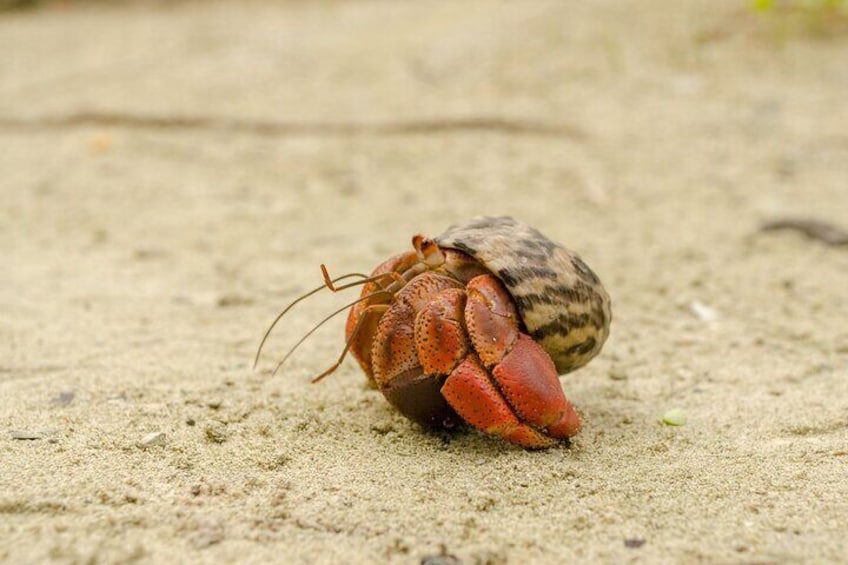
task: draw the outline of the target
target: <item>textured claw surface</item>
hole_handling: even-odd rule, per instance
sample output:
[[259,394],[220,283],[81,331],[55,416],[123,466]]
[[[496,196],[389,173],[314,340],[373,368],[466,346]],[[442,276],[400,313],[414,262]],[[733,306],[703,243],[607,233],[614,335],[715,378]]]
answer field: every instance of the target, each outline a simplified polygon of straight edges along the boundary
[[521,422],[493,384],[486,370],[475,356],[471,355],[453,371],[441,390],[443,396],[465,422],[480,430],[525,447],[536,448],[550,447],[556,442]]
[[418,314],[428,307],[433,298],[441,292],[453,288],[462,286],[452,279],[428,272],[415,277],[395,295],[394,302],[381,319],[373,344],[371,353],[374,376],[378,386],[383,386],[405,371],[420,365],[415,336],[415,325]]
[[[357,303],[352,307],[347,320],[346,329],[346,341],[351,341],[351,351],[370,380],[373,381],[373,371],[371,359],[372,345],[378,333],[378,329],[382,313],[369,312],[367,307],[377,304],[388,304],[391,300],[383,294],[368,300]],[[373,270],[372,275],[378,275],[386,273],[401,273],[413,267],[418,260],[416,252],[408,252],[391,257]],[[363,297],[382,289],[386,286],[372,281],[364,286],[361,295]],[[356,338],[352,335],[361,317],[365,317],[359,328]]]
[[465,310],[465,317],[470,339],[479,358],[471,355],[451,374],[442,390],[450,405],[466,422],[481,430],[527,447],[547,447],[553,441],[550,436],[562,439],[573,436],[580,428],[579,418],[562,391],[555,367],[549,355],[527,335],[519,332],[515,309],[503,285],[493,275],[482,275],[471,280],[467,287],[468,298]]
[[469,335],[476,351],[485,365],[490,367],[501,360],[508,350],[512,348],[519,335],[516,310],[508,294],[499,281],[491,275],[481,275],[471,280],[467,286],[468,300],[465,310],[465,317]]
[[448,375],[460,361],[465,358],[469,351],[469,342],[462,324],[463,314],[466,298],[464,291],[457,289],[448,289],[438,294],[421,310],[415,321],[415,343],[418,357],[426,374]]
[[563,393],[553,362],[540,346],[525,334],[521,334],[515,346],[493,370],[493,375],[500,389],[521,420],[538,428],[548,428],[555,424],[561,424],[557,427],[558,437],[569,437],[579,431],[579,419]]
[[411,305],[404,302],[399,301],[394,303],[382,317],[379,324],[377,335],[372,350],[372,357],[374,377],[378,386],[383,387],[400,375],[420,367],[420,363],[416,354],[414,328],[415,312]]

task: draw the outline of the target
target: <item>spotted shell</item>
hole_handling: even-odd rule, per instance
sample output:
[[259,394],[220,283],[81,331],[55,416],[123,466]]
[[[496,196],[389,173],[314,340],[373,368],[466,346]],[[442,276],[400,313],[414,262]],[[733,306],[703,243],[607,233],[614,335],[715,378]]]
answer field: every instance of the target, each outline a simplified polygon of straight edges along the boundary
[[512,295],[527,332],[551,356],[559,373],[563,374],[584,365],[599,353],[608,336],[611,319],[610,299],[599,278],[576,253],[552,241],[537,230],[509,217],[477,217],[464,224],[452,226],[435,239],[440,247],[458,250],[472,256],[502,281]]

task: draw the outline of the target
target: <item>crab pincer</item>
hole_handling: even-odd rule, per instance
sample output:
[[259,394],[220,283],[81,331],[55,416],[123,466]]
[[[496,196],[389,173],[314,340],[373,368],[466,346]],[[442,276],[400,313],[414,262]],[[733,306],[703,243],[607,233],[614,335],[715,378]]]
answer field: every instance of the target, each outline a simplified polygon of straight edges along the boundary
[[464,312],[466,326],[475,354],[470,354],[450,372],[440,391],[448,403],[465,422],[487,433],[529,448],[551,447],[558,439],[565,439],[576,434],[580,427],[579,418],[562,391],[556,370],[549,356],[527,335],[519,331],[517,313],[510,297],[500,282],[493,275],[479,275],[467,284],[467,301]]

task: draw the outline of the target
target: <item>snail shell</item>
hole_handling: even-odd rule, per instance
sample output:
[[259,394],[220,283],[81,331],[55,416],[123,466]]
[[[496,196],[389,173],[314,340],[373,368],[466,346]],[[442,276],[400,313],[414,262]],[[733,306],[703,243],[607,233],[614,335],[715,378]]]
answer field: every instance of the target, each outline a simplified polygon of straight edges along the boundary
[[514,300],[527,332],[551,357],[561,375],[584,365],[599,353],[608,336],[611,319],[610,299],[599,278],[576,253],[549,239],[537,230],[509,217],[477,217],[464,224],[452,226],[435,239],[440,247],[454,249],[472,256],[504,283]]

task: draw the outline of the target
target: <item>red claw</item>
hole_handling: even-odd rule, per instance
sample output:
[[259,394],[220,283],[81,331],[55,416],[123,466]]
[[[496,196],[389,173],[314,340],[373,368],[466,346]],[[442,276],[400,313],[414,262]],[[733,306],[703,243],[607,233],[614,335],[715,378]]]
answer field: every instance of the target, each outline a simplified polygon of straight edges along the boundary
[[522,420],[538,428],[547,430],[548,435],[559,438],[571,437],[579,431],[580,425],[579,417],[563,393],[556,370],[552,361],[545,351],[526,334],[521,334],[516,345],[492,371],[494,377],[503,393]]
[[511,407],[493,383],[489,374],[476,357],[472,355],[453,371],[441,390],[448,403],[466,423],[486,433],[497,436],[522,446],[530,448],[551,447],[555,441],[529,426],[521,423]]

